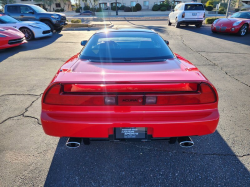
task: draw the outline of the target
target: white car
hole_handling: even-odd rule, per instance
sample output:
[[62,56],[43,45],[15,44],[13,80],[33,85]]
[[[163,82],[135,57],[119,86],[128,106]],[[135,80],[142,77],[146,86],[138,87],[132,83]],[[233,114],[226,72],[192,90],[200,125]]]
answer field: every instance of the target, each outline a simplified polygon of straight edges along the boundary
[[176,6],[173,11],[169,15],[169,19],[168,23],[169,27],[172,23],[174,23],[176,28],[179,28],[181,24],[185,24],[187,27],[190,23],[190,25],[194,25],[199,28],[201,27],[205,17],[205,12],[204,7],[202,3],[191,2],[189,3],[181,3],[177,5]]
[[22,32],[23,32],[26,38],[26,40],[31,40],[34,38],[39,38],[49,36],[53,35],[52,34],[52,33],[49,26],[48,26],[44,23],[37,21],[19,21],[7,15],[1,14],[0,15],[0,27],[6,27],[4,26],[13,27],[20,30]]

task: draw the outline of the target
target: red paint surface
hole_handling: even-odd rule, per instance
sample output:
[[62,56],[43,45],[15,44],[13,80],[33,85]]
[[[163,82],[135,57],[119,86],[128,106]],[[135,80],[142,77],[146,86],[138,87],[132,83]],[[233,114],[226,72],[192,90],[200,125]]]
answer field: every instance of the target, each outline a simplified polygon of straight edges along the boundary
[[[250,19],[236,18],[221,18],[223,19],[218,19],[220,20],[215,23],[217,24],[212,24],[211,26],[211,30],[218,32],[230,33],[234,33],[234,34],[238,33],[240,29],[244,24],[248,24],[249,28],[248,30],[250,30]],[[218,31],[216,30],[216,26],[222,27],[226,27],[228,28],[224,31]],[[242,21],[241,22],[239,25],[235,26],[233,26],[233,24],[238,21]],[[230,29],[235,28],[235,30],[233,31]]]
[[15,29],[11,27],[0,27],[1,28],[5,30],[6,31],[1,31],[0,29],[0,34],[5,36],[7,37],[0,37],[0,49],[4,49],[14,47],[21,45],[25,43],[27,43],[27,42],[25,39],[22,43],[12,44],[8,44],[9,40],[19,39],[25,37],[23,33],[22,32]]
[[[179,58],[170,59],[164,62],[130,63],[93,63],[86,60],[80,60],[77,54],[64,64],[57,73],[44,93],[42,100],[42,109],[41,120],[45,133],[52,136],[69,137],[107,138],[113,132],[113,128],[118,127],[146,127],[148,131],[155,138],[202,135],[210,134],[215,131],[219,120],[218,105],[218,96],[216,90],[203,74],[190,62],[178,55],[175,55]],[[51,102],[56,99],[56,95],[60,93],[62,97],[68,97],[67,102],[74,103],[78,103],[78,106],[54,104],[45,104],[45,100],[46,94],[52,86],[59,83],[63,85],[68,84],[63,91],[63,86],[53,91],[55,95],[51,95]],[[193,90],[198,90],[195,97],[200,97],[204,101],[212,95],[216,99],[209,103],[203,104],[197,103],[195,104],[187,104],[194,98],[193,95],[185,97],[186,104],[181,104],[178,102],[169,102],[169,98],[174,97],[178,99],[179,94],[188,94]],[[147,94],[159,97],[157,103],[149,106],[139,102],[132,102],[119,105],[120,99],[139,99],[145,97]],[[107,95],[107,90],[118,97],[118,102],[116,106],[105,106],[101,97],[100,93]],[[97,102],[98,106],[91,106],[93,94],[101,100]],[[82,98],[86,98],[87,105],[82,106]],[[207,87],[201,88],[200,83],[206,83]],[[202,88],[204,93],[199,92]],[[135,94],[140,97],[134,97]],[[126,97],[127,93],[130,97]],[[83,96],[85,94],[90,96]],[[212,89],[212,93],[209,93]]]

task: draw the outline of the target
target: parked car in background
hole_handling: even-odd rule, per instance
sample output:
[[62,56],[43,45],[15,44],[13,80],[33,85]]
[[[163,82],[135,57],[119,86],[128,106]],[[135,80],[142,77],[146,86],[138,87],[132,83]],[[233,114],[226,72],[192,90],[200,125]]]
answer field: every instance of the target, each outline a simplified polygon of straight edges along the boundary
[[23,21],[40,21],[46,24],[51,28],[49,29],[53,32],[55,30],[59,33],[62,29],[65,24],[66,26],[66,18],[65,14],[59,13],[48,12],[43,9],[40,7],[35,5],[23,4],[7,4],[9,5],[5,5],[5,14],[6,14],[16,19]]
[[242,12],[237,12],[232,15],[231,17],[227,18],[223,18],[215,20],[211,26],[211,29],[213,33],[230,33],[237,34],[241,36],[245,36],[250,29],[250,11],[240,11]]
[[67,147],[78,147],[82,141],[87,145],[93,138],[114,141],[125,140],[134,140],[149,141],[155,139],[169,139],[172,144],[178,139],[181,146],[188,147],[194,144],[188,136],[201,136],[215,132],[219,119],[217,91],[210,81],[189,61],[178,55],[173,53],[168,46],[168,42],[163,40],[159,34],[151,30],[141,29],[106,29],[97,32],[87,41],[82,41],[83,50],[71,58],[60,68],[43,94],[41,120],[45,133],[52,136],[65,137],[71,137],[67,143]]
[[185,24],[186,26],[190,25],[194,25],[199,28],[201,27],[205,17],[205,12],[204,7],[202,3],[198,3],[194,2],[195,3],[190,2],[192,3],[181,3],[177,5],[176,6],[173,11],[169,15],[168,25],[171,26],[171,24],[175,24],[176,29],[177,28],[180,27],[181,24]]
[[94,13],[92,11],[88,10],[81,12],[80,15],[92,15]]
[[4,49],[13,47],[21,45],[28,42],[26,40],[25,38],[25,35],[20,31],[12,27],[0,27],[0,49]]
[[33,39],[34,38],[39,38],[49,36],[53,35],[52,34],[52,33],[49,27],[49,26],[44,23],[37,21],[19,21],[9,16],[4,14],[0,14],[0,27],[8,26],[9,27],[13,27],[21,31],[25,36],[28,41]]

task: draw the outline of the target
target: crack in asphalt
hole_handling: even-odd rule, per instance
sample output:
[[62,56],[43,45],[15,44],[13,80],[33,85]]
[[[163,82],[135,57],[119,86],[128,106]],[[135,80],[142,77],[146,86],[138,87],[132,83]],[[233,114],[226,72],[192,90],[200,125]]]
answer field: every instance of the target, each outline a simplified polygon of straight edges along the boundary
[[[250,156],[250,152],[249,154],[240,155],[232,154],[228,154],[212,153],[202,153],[192,152],[182,151],[180,152],[184,154],[196,155],[211,156],[227,156],[241,158],[245,157]],[[179,153],[177,154],[181,153],[177,151],[167,151],[163,149],[155,148],[148,147],[136,145],[131,144],[124,142],[117,142],[120,144],[130,145],[131,147],[131,145],[142,149],[153,150],[158,151],[167,152],[171,154]]]
[[38,118],[37,118],[33,116],[31,116],[25,115],[26,111],[27,113],[29,109],[33,104],[35,102],[41,97],[43,93],[39,94],[41,95],[27,94],[9,94],[1,95],[0,98],[1,96],[5,96],[8,95],[6,96],[13,95],[25,95],[23,96],[27,95],[32,96],[30,95],[34,96],[38,96],[37,97],[36,99],[32,101],[30,105],[26,107],[24,112],[18,115],[9,117],[1,122],[0,123],[1,124],[2,124],[7,121],[14,118],[19,117],[21,116],[25,118],[29,118],[36,119],[38,124],[41,125],[41,124]]
[[229,72],[224,71],[222,67],[221,67],[217,64],[209,59],[203,55],[202,56],[201,52],[193,50],[191,47],[186,44],[182,35],[180,35],[181,41],[184,45],[194,52],[197,53],[208,61],[221,69],[225,74],[234,79],[240,83],[248,87],[250,87],[250,85],[247,84],[241,81],[228,73]]
[[202,51],[196,51],[196,52],[200,53],[198,52],[207,53],[220,53],[233,54],[245,54],[249,55],[249,53],[240,53],[226,52],[216,52]]
[[0,95],[0,97],[5,96],[38,96],[36,97],[41,96],[41,94],[37,95],[38,94],[2,94],[4,95]]

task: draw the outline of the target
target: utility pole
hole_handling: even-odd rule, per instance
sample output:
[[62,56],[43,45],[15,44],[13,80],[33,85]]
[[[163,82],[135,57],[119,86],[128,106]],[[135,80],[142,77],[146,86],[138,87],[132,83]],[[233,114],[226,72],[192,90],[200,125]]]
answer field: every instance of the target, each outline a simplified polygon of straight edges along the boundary
[[118,15],[117,2],[117,0],[116,1],[116,15]]
[[231,0],[228,0],[228,5],[226,13],[226,19],[228,17],[228,13],[230,6]]

